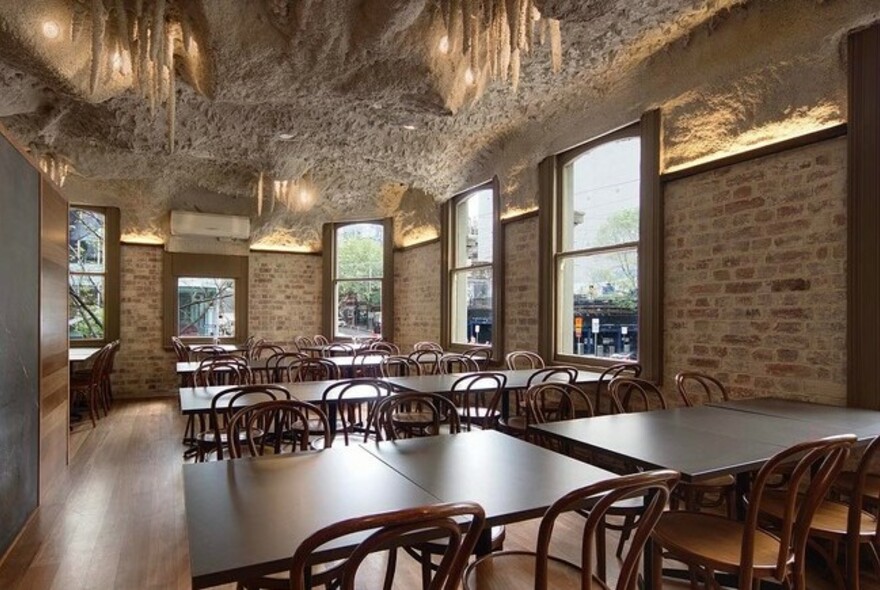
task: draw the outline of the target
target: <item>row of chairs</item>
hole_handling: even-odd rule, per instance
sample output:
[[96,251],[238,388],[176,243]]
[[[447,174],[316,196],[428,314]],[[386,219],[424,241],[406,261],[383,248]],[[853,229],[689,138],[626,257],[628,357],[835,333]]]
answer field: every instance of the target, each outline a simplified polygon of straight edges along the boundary
[[105,345],[91,357],[91,367],[72,373],[70,382],[71,408],[82,408],[87,411],[93,427],[97,425],[97,420],[101,418],[101,412],[105,416],[109,413],[113,398],[111,375],[114,370],[115,358],[120,346],[120,341],[116,340]]

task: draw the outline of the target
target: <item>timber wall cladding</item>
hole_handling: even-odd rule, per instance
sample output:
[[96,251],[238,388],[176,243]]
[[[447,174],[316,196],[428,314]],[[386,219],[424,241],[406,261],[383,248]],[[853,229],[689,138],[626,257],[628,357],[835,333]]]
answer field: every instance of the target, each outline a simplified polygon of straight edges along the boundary
[[39,176],[31,164],[0,134],[0,233],[3,237],[5,250],[0,260],[0,375],[0,556],[6,551],[38,503],[39,475],[39,309],[39,255],[40,249]]
[[68,352],[68,303],[67,299],[68,283],[68,203],[45,177],[41,181],[41,196],[40,341],[40,493],[43,499],[58,476],[66,467],[68,456],[69,387]]
[[669,183],[665,187],[666,224],[665,249],[665,385],[671,388],[678,370],[709,371],[730,386],[733,397],[772,395],[836,404],[845,404],[846,336],[846,138],[839,138],[736,164]]

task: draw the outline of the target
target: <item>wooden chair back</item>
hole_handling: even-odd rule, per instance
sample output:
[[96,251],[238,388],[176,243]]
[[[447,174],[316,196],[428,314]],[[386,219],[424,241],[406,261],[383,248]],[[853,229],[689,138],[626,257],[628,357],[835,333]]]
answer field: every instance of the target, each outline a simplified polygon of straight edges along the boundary
[[529,351],[522,350],[520,351],[512,351],[505,356],[506,365],[509,370],[530,369],[542,369],[546,366],[542,357],[536,353]]
[[489,366],[492,356],[492,349],[487,347],[474,347],[466,350],[461,354],[472,359],[476,362],[480,370],[486,370]]
[[567,383],[545,382],[531,387],[526,394],[526,398],[529,420],[538,424],[587,417],[591,417],[595,415],[594,407],[588,395],[577,386]]
[[[854,486],[848,502],[847,529],[847,567],[849,580],[859,580],[859,556],[861,524],[865,501],[867,496],[866,491],[869,476],[875,473],[876,463],[880,449],[880,437],[876,437],[868,446],[862,456],[856,469]],[[875,528],[874,539],[880,539],[880,518],[875,518],[876,523]],[[854,560],[850,556],[857,556]]]
[[675,378],[676,387],[685,405],[691,407],[704,400],[708,403],[729,400],[729,395],[724,385],[716,378],[704,373],[698,372],[679,372]]
[[448,374],[472,372],[480,371],[480,367],[476,359],[460,354],[445,354],[439,358],[438,363],[441,374]]
[[342,356],[355,356],[355,349],[352,345],[338,342],[334,342],[334,343],[326,345],[323,352],[323,357]]
[[271,401],[292,399],[288,389],[275,385],[262,385],[246,385],[234,386],[223,390],[212,397],[209,414],[208,429],[213,432],[218,460],[223,460],[224,447],[223,442],[229,420],[235,412],[236,403],[243,397],[248,396],[248,406],[265,401]]
[[[290,589],[295,590],[306,590],[309,586],[312,552],[335,539],[366,531],[375,531],[359,544],[338,568],[340,590],[354,590],[357,571],[366,558],[371,554],[412,545],[426,537],[444,540],[448,547],[426,590],[455,590],[460,583],[461,575],[485,525],[485,515],[482,507],[472,502],[461,502],[418,507],[359,517],[335,523],[315,533],[303,541],[293,555],[290,571]],[[464,534],[462,524],[467,528]]]
[[314,345],[319,346],[326,346],[330,344],[330,341],[325,336],[321,335],[315,335],[313,338]]
[[189,348],[184,344],[180,338],[176,336],[172,336],[171,340],[172,342],[172,346],[176,356],[177,362],[189,362],[191,361]]
[[283,371],[283,379],[293,382],[336,380],[341,378],[341,373],[338,366],[325,358],[302,358],[290,362]]
[[608,388],[614,413],[628,413],[658,409],[669,409],[669,404],[662,390],[649,381],[643,379],[631,377],[618,377],[611,381]]
[[193,375],[193,382],[195,386],[236,385],[245,385],[254,383],[253,374],[246,360],[240,357],[227,355],[210,357],[202,360]]
[[440,362],[443,355],[442,351],[424,349],[422,350],[416,350],[407,356],[419,365],[422,375],[430,375],[441,373]]
[[610,382],[619,377],[628,377],[639,378],[642,371],[641,365],[634,363],[619,363],[603,368],[594,390],[594,408],[597,414],[608,414],[617,412],[609,392],[609,386]]
[[384,358],[380,363],[380,373],[382,377],[391,377],[416,376],[421,375],[421,367],[417,362],[406,356],[391,355]]
[[442,346],[438,343],[431,341],[422,341],[414,344],[413,351],[433,351],[441,353],[443,352]]
[[400,348],[395,344],[390,342],[378,340],[370,344],[369,350],[374,351],[382,351],[387,352],[391,355],[400,355]]
[[578,372],[576,368],[565,366],[552,366],[539,369],[528,378],[526,385],[526,390],[537,384],[548,382],[553,382],[574,383],[577,378]]
[[[310,450],[312,436],[322,435],[324,439],[322,448],[330,448],[332,443],[327,416],[319,407],[307,402],[291,399],[261,402],[238,410],[229,421],[227,427],[227,436],[230,458],[238,458],[245,456],[262,456],[266,454],[283,454],[287,448],[291,452]],[[313,430],[309,427],[315,420],[320,424],[319,428]],[[243,449],[242,438],[246,445]]]
[[298,352],[305,348],[314,346],[315,345],[314,341],[310,338],[306,336],[299,336],[294,339],[294,344],[296,345]]
[[382,376],[380,366],[383,360],[392,354],[385,350],[377,350],[365,349],[355,353],[352,363],[352,372],[354,377],[374,378],[378,378]]
[[656,470],[626,475],[607,480],[572,491],[553,503],[543,516],[539,528],[534,586],[535,590],[548,590],[548,563],[550,542],[557,518],[564,513],[581,510],[589,501],[594,501],[586,516],[582,538],[581,561],[581,588],[596,588],[593,577],[594,549],[597,530],[602,526],[610,509],[615,504],[631,498],[643,498],[642,503],[635,503],[642,507],[637,518],[631,541],[623,558],[618,579],[615,586],[616,590],[630,590],[636,587],[640,561],[645,544],[662,514],[669,497],[671,488],[675,486],[680,476],[678,472],[667,470]]
[[753,579],[755,531],[758,527],[762,496],[767,489],[773,487],[773,481],[782,477],[788,477],[788,486],[785,492],[784,514],[774,533],[781,540],[774,576],[783,580],[788,569],[789,556],[794,553],[795,578],[803,580],[805,553],[811,523],[816,511],[842,468],[852,446],[858,439],[853,435],[840,435],[797,444],[774,455],[758,472],[754,479],[750,493],[742,544],[739,576],[747,581]]
[[336,403],[338,426],[337,432],[342,432],[345,446],[349,445],[351,433],[362,433],[364,442],[376,434],[374,411],[378,404],[393,393],[393,388],[391,384],[380,379],[362,378],[343,380],[335,383],[326,389],[322,396],[322,409],[328,413],[329,403]]
[[209,358],[220,356],[229,356],[229,353],[221,347],[217,345],[201,345],[190,348],[190,358],[196,360],[203,360]]
[[463,419],[467,430],[470,431],[472,424],[479,414],[478,409],[484,408],[485,419],[480,421],[480,426],[484,429],[497,429],[497,423],[500,416],[501,401],[506,388],[507,378],[503,373],[483,372],[476,375],[465,375],[456,380],[452,385],[451,400],[459,410],[460,418]]
[[412,392],[396,394],[385,398],[375,407],[374,414],[376,429],[380,440],[393,440],[440,435],[442,425],[448,426],[449,434],[458,434],[461,430],[460,418],[454,404],[447,398],[435,393]]
[[299,352],[283,352],[274,354],[266,360],[266,371],[271,382],[280,383],[293,381],[293,379],[289,374],[288,368],[290,364],[310,357],[306,354]]
[[281,354],[285,352],[281,346],[263,341],[255,344],[248,350],[248,358],[255,360],[260,359],[264,357],[268,358],[277,354]]

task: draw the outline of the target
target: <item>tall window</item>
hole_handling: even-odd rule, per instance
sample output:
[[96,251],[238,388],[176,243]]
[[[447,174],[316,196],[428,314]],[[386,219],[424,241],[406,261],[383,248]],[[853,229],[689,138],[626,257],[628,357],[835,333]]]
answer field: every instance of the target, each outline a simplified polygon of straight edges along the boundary
[[235,337],[235,278],[212,278],[178,277],[177,282],[178,320],[177,335],[181,337],[202,337],[231,338]]
[[106,239],[107,219],[102,211],[72,207],[69,210],[69,336],[70,340],[105,340],[107,321],[107,272]]
[[325,328],[326,333],[334,338],[349,339],[377,336],[393,337],[390,289],[393,278],[391,251],[392,232],[390,219],[385,221],[332,224],[327,224],[325,232],[325,252],[332,252],[332,264],[325,268],[326,292],[332,293],[332,298],[324,309],[331,324]]
[[558,354],[585,357],[603,357],[615,359],[637,359],[639,340],[639,294],[640,160],[641,141],[636,126],[561,155],[559,161],[559,179],[556,262],[556,350]]
[[495,209],[493,188],[489,186],[467,193],[456,200],[453,211],[453,239],[450,269],[451,280],[450,315],[450,339],[453,344],[491,344],[493,340],[493,277]]

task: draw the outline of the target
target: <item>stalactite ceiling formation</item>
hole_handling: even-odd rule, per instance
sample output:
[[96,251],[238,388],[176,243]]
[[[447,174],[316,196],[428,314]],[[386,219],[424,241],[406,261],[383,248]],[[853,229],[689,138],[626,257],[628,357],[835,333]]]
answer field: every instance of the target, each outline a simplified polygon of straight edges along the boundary
[[[72,202],[121,207],[124,233],[161,236],[169,208],[251,216],[256,240],[279,233],[279,241],[319,242],[321,222],[393,216],[400,232],[412,236],[435,236],[438,224],[435,204],[498,173],[505,213],[534,208],[537,163],[545,156],[636,119],[643,110],[662,106],[667,141],[663,155],[677,163],[712,154],[705,146],[729,145],[759,119],[768,126],[792,113],[815,112],[818,125],[836,118],[840,110],[829,79],[841,71],[835,27],[869,21],[870,13],[880,12],[880,0],[853,2],[721,0],[25,0],[0,2],[0,121],[60,181]],[[780,60],[767,66],[765,50],[742,39],[772,41]],[[695,131],[693,121],[709,121]]]

